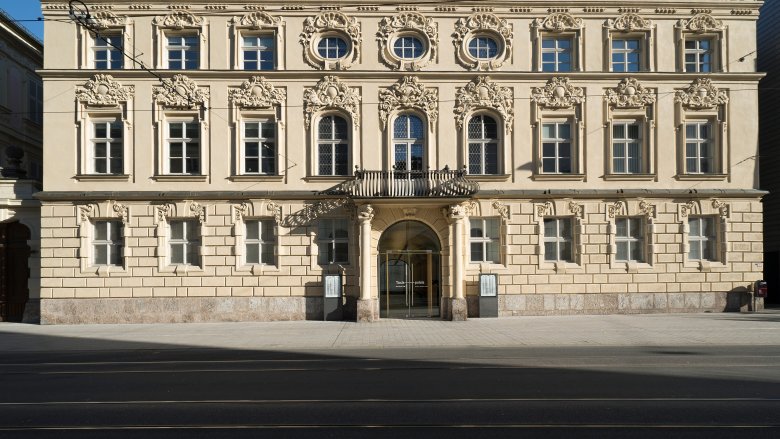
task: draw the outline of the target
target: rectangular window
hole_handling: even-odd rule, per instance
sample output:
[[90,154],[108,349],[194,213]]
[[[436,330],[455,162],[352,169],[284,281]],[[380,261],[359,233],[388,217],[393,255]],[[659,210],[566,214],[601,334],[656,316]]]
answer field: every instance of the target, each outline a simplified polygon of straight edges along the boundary
[[470,218],[470,238],[471,262],[483,262],[500,263],[499,248],[499,218]]
[[43,88],[41,83],[35,79],[28,79],[28,119],[41,125],[43,116]]
[[199,251],[201,240],[199,224],[196,220],[170,220],[169,226],[170,264],[175,265],[199,265]]
[[259,36],[244,36],[242,39],[242,45],[241,50],[244,70],[275,70],[275,39],[273,35],[261,35]]
[[276,245],[275,222],[271,219],[265,219],[261,220],[249,220],[245,221],[245,242],[246,250],[245,255],[247,264],[275,265],[275,253]]
[[707,73],[712,72],[713,44],[712,40],[708,39],[685,39],[685,46],[684,58],[685,62],[685,72],[690,72]]
[[644,243],[643,222],[642,218],[623,218],[616,218],[615,222],[616,230],[615,234],[616,248],[616,261],[631,261],[644,262]]
[[573,262],[572,241],[572,218],[549,218],[544,220],[544,259],[547,261],[562,261]]
[[542,173],[554,173],[565,174],[572,173],[572,150],[571,125],[567,122],[558,122],[554,123],[546,123],[542,124]]
[[348,257],[349,235],[348,228],[349,224],[347,219],[322,219],[319,221],[318,236],[318,243],[319,251],[318,264],[325,265],[336,263],[348,263]]
[[547,72],[572,72],[573,44],[572,38],[568,37],[542,37],[542,71]]
[[100,34],[94,38],[93,52],[94,64],[94,69],[122,69],[123,65],[124,57],[122,52],[123,48],[123,38],[121,33],[116,34]]
[[686,173],[691,174],[705,174],[714,172],[714,154],[712,138],[712,130],[711,123],[707,121],[686,122],[685,141],[685,159]]
[[612,39],[612,72],[639,72],[641,68],[641,40],[637,39]]
[[689,245],[689,251],[688,258],[691,260],[708,260],[713,261],[717,260],[717,237],[716,222],[714,217],[689,217],[688,221],[689,229],[688,239]]
[[326,116],[321,119],[318,124],[318,147],[317,151],[318,155],[318,175],[347,175],[349,171],[349,125],[345,119],[339,116]]
[[168,123],[168,137],[167,141],[168,153],[168,172],[171,174],[200,174],[200,130],[199,123],[194,121],[179,121]]
[[612,127],[613,149],[612,155],[613,163],[612,172],[618,174],[630,174],[642,172],[642,153],[641,124],[634,122],[615,122]]
[[248,121],[244,123],[244,173],[251,174],[276,175],[276,125],[274,121],[267,120],[265,121]]
[[117,266],[123,266],[122,262],[123,240],[122,236],[123,232],[123,225],[121,221],[95,221],[93,227],[93,237],[92,241],[93,249],[93,265],[98,266],[104,266],[108,265]]
[[99,174],[121,174],[124,172],[123,163],[123,126],[121,121],[115,120],[110,121],[95,121],[93,124],[93,136],[91,141],[93,149],[93,159],[92,164],[94,173]]
[[181,70],[191,70],[199,68],[200,52],[199,39],[199,35],[173,35],[166,38],[167,42],[166,48],[168,64],[168,69]]

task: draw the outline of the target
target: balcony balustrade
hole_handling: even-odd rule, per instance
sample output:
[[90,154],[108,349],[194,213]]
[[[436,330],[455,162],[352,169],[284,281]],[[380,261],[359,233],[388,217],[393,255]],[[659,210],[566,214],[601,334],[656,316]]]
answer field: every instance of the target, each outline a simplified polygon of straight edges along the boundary
[[394,198],[439,197],[464,197],[471,196],[479,190],[478,183],[468,180],[466,170],[455,170],[446,169],[442,170],[410,171],[396,171],[355,170],[355,179],[345,185],[345,192],[352,197],[363,198],[387,197]]

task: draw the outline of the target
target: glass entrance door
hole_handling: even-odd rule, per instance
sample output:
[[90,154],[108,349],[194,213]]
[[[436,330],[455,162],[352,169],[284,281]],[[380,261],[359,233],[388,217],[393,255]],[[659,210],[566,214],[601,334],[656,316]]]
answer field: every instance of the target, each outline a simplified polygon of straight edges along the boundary
[[380,317],[387,318],[416,318],[435,317],[439,316],[439,255],[429,251],[390,251],[380,254],[379,274],[380,280]]

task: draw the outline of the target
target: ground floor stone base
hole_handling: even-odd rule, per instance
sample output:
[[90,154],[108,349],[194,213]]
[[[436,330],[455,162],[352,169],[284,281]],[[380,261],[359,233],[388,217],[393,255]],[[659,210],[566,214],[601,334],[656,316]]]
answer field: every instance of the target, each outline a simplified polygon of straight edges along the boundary
[[[323,320],[323,303],[321,298],[307,297],[265,298],[210,297],[206,298],[117,298],[95,299],[41,299],[40,304],[40,324],[138,323],[171,323],[249,321]],[[762,310],[764,306],[763,299],[755,298],[747,290],[716,293],[595,294],[550,295],[509,295],[499,297],[499,313],[500,317],[535,315],[672,313],[693,312],[744,312]],[[457,300],[446,298],[442,301],[442,319],[456,321],[479,317],[479,301],[477,296],[470,296],[465,299]],[[345,309],[344,319],[370,322],[378,319],[375,300],[355,300],[356,311]]]

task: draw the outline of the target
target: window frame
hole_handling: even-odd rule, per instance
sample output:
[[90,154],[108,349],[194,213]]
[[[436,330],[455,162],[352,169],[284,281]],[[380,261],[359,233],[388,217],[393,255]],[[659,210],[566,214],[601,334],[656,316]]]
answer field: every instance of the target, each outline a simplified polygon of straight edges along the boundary
[[[128,260],[131,255],[130,238],[132,234],[130,227],[130,214],[133,206],[109,201],[78,206],[75,220],[78,227],[77,231],[79,242],[79,247],[77,255],[81,274],[90,274],[100,276],[107,276],[111,273],[128,274]],[[115,221],[121,223],[121,230],[119,240],[120,245],[120,265],[107,264],[95,265],[94,242],[95,233],[94,222]]]
[[[706,261],[710,263],[717,262],[721,260],[719,248],[721,243],[719,238],[720,234],[719,229],[720,225],[717,217],[713,215],[692,215],[687,218],[687,244],[686,259],[691,262]],[[702,233],[697,235],[692,234],[692,222],[699,222],[699,231],[703,230],[702,224],[705,220],[711,223],[712,234],[706,236]],[[709,258],[703,254],[703,247],[705,242],[711,242]],[[699,247],[700,257],[696,258],[690,257],[694,246]]]
[[[158,103],[156,107],[156,128],[157,152],[156,173],[153,178],[159,181],[169,180],[174,181],[206,181],[209,175],[210,165],[209,155],[210,141],[207,128],[207,122],[203,117],[204,113],[203,108],[192,110],[180,110],[162,106]],[[199,156],[200,170],[199,174],[175,173],[169,172],[169,126],[170,122],[192,122],[198,124],[199,136]]]
[[[429,158],[428,145],[429,137],[427,118],[415,111],[400,111],[393,116],[388,126],[390,133],[390,138],[388,156],[388,162],[391,169],[399,171],[416,172],[425,171],[429,166]],[[412,146],[418,144],[422,144],[422,156],[420,165],[420,169],[409,169],[409,160],[406,161],[407,169],[397,169],[397,164],[396,145],[401,143],[407,146],[406,158],[410,159],[412,155]],[[415,117],[420,121],[423,138],[403,137],[396,137],[395,123],[402,117]],[[411,127],[407,125],[407,133],[411,133]]]
[[[727,61],[729,57],[728,42],[728,27],[722,21],[715,18],[708,13],[701,12],[688,19],[681,19],[675,26],[675,36],[677,48],[676,53],[676,62],[677,72],[695,74],[724,73],[729,71],[729,65]],[[686,71],[686,41],[709,39],[711,43],[711,68],[710,72]]]
[[[91,240],[92,251],[90,257],[91,266],[94,267],[108,266],[113,267],[124,267],[124,247],[125,225],[120,219],[95,219],[89,222],[92,229]],[[96,248],[99,246],[106,246],[107,250],[107,259],[105,263],[97,262],[97,253]],[[107,224],[106,237],[105,241],[97,239],[97,228],[98,224]],[[120,228],[117,241],[111,239],[111,224],[115,225],[118,224]],[[112,257],[117,252],[120,264],[115,264],[111,263]]]
[[[88,52],[88,63],[92,69],[99,70],[121,70],[125,69],[125,57],[123,51],[126,47],[125,43],[124,28],[112,28],[112,29],[92,35],[91,36],[91,43]],[[117,49],[115,42],[113,45],[107,41],[105,46],[98,46],[98,38],[118,37],[121,43],[121,49]],[[98,67],[97,51],[103,51],[107,52],[106,67],[102,68]],[[120,66],[115,68],[111,67],[111,53],[119,53]]]
[[[504,171],[504,165],[505,161],[504,152],[504,126],[503,119],[497,115],[487,111],[478,111],[469,115],[464,123],[465,153],[465,157],[464,162],[470,175],[473,175],[478,178],[483,177],[500,176]],[[485,145],[491,143],[489,140],[493,140],[496,144],[496,172],[492,173],[485,173],[486,153]],[[471,163],[471,154],[470,149],[472,143],[479,143],[481,147],[480,157],[482,173],[477,174],[472,172]],[[469,127],[472,120],[477,117],[482,117],[481,130],[483,134],[483,139],[474,139],[470,138]],[[490,118],[496,123],[496,136],[494,139],[486,139],[484,121],[485,116]]]
[[[567,33],[560,34],[556,33],[543,33],[540,38],[540,46],[539,71],[547,73],[569,73],[579,71],[577,63],[578,59],[575,42],[575,35]],[[569,70],[560,70],[561,63],[558,58],[560,53],[567,53],[570,55]],[[554,70],[545,70],[545,65],[550,63],[543,60],[546,53],[552,53],[555,55]],[[558,48],[558,41],[569,41],[569,51]],[[552,40],[556,42],[554,50],[543,47],[546,40]]]
[[[279,133],[279,122],[274,116],[268,115],[263,116],[258,114],[246,115],[240,119],[237,125],[238,129],[238,175],[264,177],[268,177],[279,176],[280,163],[279,144],[278,145]],[[259,131],[260,136],[254,140],[258,140],[258,171],[254,172],[247,171],[246,162],[248,158],[246,148],[246,144],[249,139],[246,135],[246,125],[250,123],[256,123],[261,124]],[[262,136],[262,124],[272,124],[274,127],[274,136],[271,142],[273,145],[273,170],[269,173],[262,172],[263,166],[263,153],[262,155],[263,144],[262,139],[268,140]]]
[[[189,117],[180,117],[170,117],[166,118],[163,128],[164,132],[163,161],[163,174],[171,176],[198,176],[205,175],[203,166],[204,152],[202,141],[202,123],[197,118]],[[198,146],[198,153],[197,157],[198,163],[198,168],[197,172],[187,172],[187,160],[190,158],[187,154],[187,145],[195,142],[187,142],[190,138],[187,134],[189,124],[195,124],[199,135],[197,144]],[[178,143],[171,140],[178,140],[183,144],[181,160],[182,160],[182,172],[172,172],[171,169],[171,143]],[[182,131],[182,137],[172,138],[170,133],[172,124],[185,124]]]
[[[243,230],[243,240],[242,265],[247,266],[257,266],[278,267],[278,228],[274,218],[264,217],[252,217],[250,218],[243,218],[242,222]],[[258,239],[249,238],[248,226],[249,223],[258,223]],[[258,245],[258,261],[249,261],[248,255],[250,245]],[[264,246],[271,244],[271,263],[264,262],[263,252]],[[264,224],[269,225],[273,233],[270,241],[264,239]]]
[[[125,175],[125,159],[126,155],[125,138],[125,122],[117,115],[106,114],[106,115],[91,117],[87,125],[89,133],[94,133],[98,123],[103,124],[119,124],[122,135],[120,139],[121,143],[121,154],[120,159],[122,163],[121,171],[117,173],[110,171],[111,167],[110,165],[112,160],[110,156],[111,144],[110,140],[116,140],[110,135],[105,138],[99,138],[95,135],[88,136],[87,157],[87,173],[91,175],[114,176],[118,176]],[[101,140],[105,143],[109,144],[106,149],[106,172],[97,172],[95,164],[98,158],[96,152],[96,140]]]
[[26,103],[25,107],[26,111],[25,117],[27,121],[39,125],[43,125],[43,84],[41,80],[32,76],[28,76],[26,82],[26,92],[25,90]]
[[[190,31],[171,30],[163,32],[164,43],[162,47],[163,51],[164,67],[167,70],[196,71],[203,69],[202,64],[204,56],[202,52],[204,48],[200,36],[200,32]],[[194,38],[197,42],[197,65],[193,68],[186,67],[186,53],[190,51],[192,46],[188,46],[184,43],[181,45],[176,45],[172,46],[169,41],[172,38],[179,38],[183,39],[190,38]],[[172,47],[178,48],[174,50],[179,53],[184,57],[180,61],[183,65],[179,68],[170,67],[172,60],[170,56],[172,51]]]
[[[351,253],[351,238],[353,234],[350,225],[349,219],[345,217],[323,217],[317,221],[315,247],[317,248],[316,265],[323,267],[338,265],[346,265],[350,263]],[[322,255],[322,245],[332,246],[334,258],[336,255],[336,244],[340,244],[346,243],[347,253],[343,259],[325,262],[321,259]],[[333,232],[333,238],[327,238],[323,237],[321,232],[323,228],[322,222],[335,223],[336,221],[343,222],[345,226],[344,229],[347,235],[346,237],[337,238],[335,232],[335,225],[331,228]]]
[[[468,263],[472,265],[477,264],[485,264],[502,265],[504,259],[502,241],[503,243],[502,232],[503,225],[500,217],[468,217],[469,229]],[[488,225],[488,221],[495,222],[496,237],[487,236]],[[475,254],[472,249],[475,244],[480,245],[482,249],[482,259],[478,260],[474,259]],[[472,234],[475,222],[480,224],[483,237],[474,237]],[[495,245],[495,250],[496,260],[489,259],[487,249],[490,244]]]
[[284,70],[286,66],[285,48],[286,22],[264,11],[256,11],[244,15],[240,17],[235,17],[230,20],[230,30],[232,59],[231,66],[233,70],[240,70],[249,72],[254,71],[260,72],[265,70],[245,70],[243,62],[243,38],[246,36],[267,36],[272,35],[274,42],[274,68],[271,70]]
[[[353,139],[355,139],[354,125],[352,119],[347,115],[341,112],[335,112],[331,111],[320,114],[315,117],[311,125],[312,137],[312,154],[313,158],[312,163],[312,171],[310,175],[319,177],[336,178],[342,179],[350,175],[353,161],[354,151]],[[348,134],[348,139],[322,139],[326,144],[330,142],[334,160],[331,165],[332,173],[328,174],[324,174],[320,172],[320,131],[319,127],[322,119],[335,116],[339,117],[345,121],[347,125],[346,133]],[[347,157],[346,164],[346,170],[344,174],[335,174],[335,150],[333,150],[333,146],[338,143],[333,140],[340,140],[345,141]]]
[[[166,262],[169,267],[182,266],[202,268],[202,249],[203,243],[202,228],[197,219],[191,218],[180,218],[171,218],[166,221],[167,235],[167,255]],[[173,245],[184,245],[182,253],[183,259],[182,263],[173,261]],[[183,236],[181,239],[173,237],[173,232],[172,225],[180,222],[183,226]],[[197,234],[197,239],[192,239],[187,230],[191,228],[195,229]],[[189,261],[190,253],[193,249],[194,246],[196,261]]]
[[[615,236],[614,240],[616,248],[615,255],[615,262],[622,263],[645,263],[647,259],[646,243],[646,230],[645,219],[640,216],[620,216],[615,218]],[[631,254],[631,244],[638,243],[640,254],[638,258]],[[626,259],[620,259],[620,245],[626,245],[626,254],[628,255]],[[619,232],[621,228],[619,222],[626,222],[626,236],[621,236]],[[632,236],[632,224],[636,225],[640,233],[640,237]]]
[[[155,17],[153,21],[156,56],[155,57],[155,68],[161,70],[178,70],[183,72],[205,70],[210,69],[209,60],[209,23],[202,17],[183,10],[175,10],[167,15]],[[168,38],[171,36],[196,36],[198,43],[198,67],[194,69],[169,69]]]
[[[92,14],[92,19],[96,21],[99,29],[96,35],[101,35],[105,33],[112,34],[121,34],[122,47],[126,49],[132,46],[131,43],[135,37],[135,24],[133,19],[128,16],[118,16],[109,11],[99,11]],[[78,32],[78,69],[91,70],[95,69],[94,46],[96,33],[85,27],[80,26]],[[123,56],[123,65],[121,70],[127,70],[137,68]]]
[[[689,175],[704,175],[717,174],[716,170],[720,169],[717,151],[717,146],[713,121],[709,119],[687,119],[683,125],[684,147],[683,155],[684,165],[684,174]],[[707,144],[710,151],[709,157],[704,157],[701,153],[701,148],[702,144]],[[689,154],[688,149],[689,144],[696,144],[696,154],[692,158]],[[702,170],[702,164],[704,160],[712,162],[710,163],[711,170],[706,172]],[[696,128],[696,138],[691,138],[688,136],[689,128],[693,126]],[[707,138],[701,138],[701,128],[706,126],[709,133]],[[689,160],[696,160],[696,170],[689,169]]]
[[[574,129],[573,125],[570,119],[545,119],[540,124],[540,164],[539,166],[540,174],[549,175],[569,175],[576,174],[575,170],[578,169],[577,162]],[[556,146],[555,158],[556,171],[544,171],[544,165],[545,156],[544,153],[544,147],[545,143],[554,143]],[[561,157],[558,146],[567,142],[568,140],[569,148],[569,152],[570,172],[563,172],[559,170],[559,164]],[[557,137],[553,138],[546,138],[544,134],[546,125],[554,125]],[[569,126],[569,138],[560,137],[558,133],[560,124]]]
[[[576,260],[575,255],[574,225],[573,217],[567,216],[562,217],[546,217],[542,219],[542,231],[543,241],[541,245],[543,250],[541,257],[543,258],[546,263],[575,263]],[[552,237],[547,236],[546,231],[547,231],[546,224],[549,221],[554,221],[556,225],[556,234]],[[560,245],[565,243],[569,243],[570,252],[569,259],[562,259]],[[556,248],[555,259],[548,258],[547,247],[548,242],[556,244]],[[570,236],[561,236],[561,225],[563,221],[567,221],[569,225]]]
[[[514,34],[513,29],[513,24],[508,20],[501,18],[490,12],[477,11],[467,17],[458,19],[455,25],[454,41],[456,61],[468,70],[489,71],[500,70],[503,65],[512,63]],[[497,43],[497,56],[490,58],[478,58],[471,55],[470,46],[472,40],[481,37],[489,37]]]
[[[237,37],[237,64],[236,69],[251,72],[258,72],[279,70],[279,39],[274,31],[239,31]],[[254,62],[258,63],[258,67],[261,67],[260,53],[264,52],[257,46],[246,46],[244,40],[248,38],[253,38],[257,39],[264,38],[269,38],[273,43],[273,47],[270,51],[272,54],[272,65],[270,69],[250,69],[245,66],[246,62],[245,55],[247,51],[247,47],[258,47],[252,51],[259,55]]]
[[[553,272],[559,274],[584,272],[586,260],[584,257],[587,238],[585,231],[586,218],[588,218],[587,209],[588,205],[571,200],[557,199],[537,202],[533,206],[533,213],[536,224],[536,249],[537,267],[540,272]],[[571,260],[547,260],[545,245],[545,223],[547,219],[571,221]],[[549,238],[546,242],[553,242]]]

